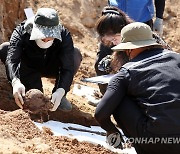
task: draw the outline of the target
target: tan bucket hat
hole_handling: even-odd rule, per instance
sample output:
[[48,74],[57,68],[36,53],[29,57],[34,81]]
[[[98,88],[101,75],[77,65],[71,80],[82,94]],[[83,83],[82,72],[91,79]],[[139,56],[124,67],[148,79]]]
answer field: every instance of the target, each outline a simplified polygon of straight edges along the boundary
[[156,45],[161,46],[161,45],[157,43],[155,39],[153,37],[152,31],[150,27],[146,24],[139,22],[136,22],[129,24],[124,27],[121,31],[121,43],[116,46],[110,49],[117,51],[122,51],[128,49],[134,49],[149,46]]

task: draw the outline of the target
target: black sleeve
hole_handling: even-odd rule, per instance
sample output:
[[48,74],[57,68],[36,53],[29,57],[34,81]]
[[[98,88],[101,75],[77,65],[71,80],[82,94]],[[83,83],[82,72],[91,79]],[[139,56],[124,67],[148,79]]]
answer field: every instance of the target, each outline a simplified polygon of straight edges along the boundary
[[72,83],[74,74],[74,48],[72,38],[69,31],[67,29],[63,28],[62,33],[62,42],[61,51],[59,51],[63,54],[60,54],[59,59],[61,64],[60,65],[60,75],[58,81],[55,82],[58,82],[58,88],[63,88],[67,93],[70,89],[70,87]]
[[128,84],[129,73],[128,72],[126,69],[122,68],[115,76],[116,77],[113,77],[108,85],[108,87],[102,99],[96,109],[95,113],[95,117],[98,122],[102,128],[108,132],[116,132],[117,130],[117,129],[110,119],[110,117],[116,109],[119,104],[120,106],[120,104],[124,97],[125,96]]
[[10,44],[8,48],[7,54],[6,65],[7,75],[9,79],[10,80],[11,80],[16,77],[17,78],[19,78],[19,67],[21,59],[20,56],[21,56],[22,48],[22,39],[23,41],[22,37],[24,28],[23,29],[23,25],[22,23],[18,25],[14,30],[11,36],[10,40]]
[[163,19],[163,15],[165,6],[165,0],[155,0],[155,5],[156,13],[156,17]]

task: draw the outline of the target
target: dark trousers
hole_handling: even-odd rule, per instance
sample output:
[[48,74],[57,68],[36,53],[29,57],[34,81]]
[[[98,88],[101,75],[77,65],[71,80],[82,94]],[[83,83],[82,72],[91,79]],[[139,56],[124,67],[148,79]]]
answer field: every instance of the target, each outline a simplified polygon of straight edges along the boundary
[[152,19],[146,22],[145,23],[150,26],[153,31],[153,20]]
[[[140,108],[137,104],[137,102],[133,102],[132,100],[127,97],[126,97],[113,114],[113,116],[118,125],[123,131],[126,137],[139,137],[152,138],[159,137],[159,138],[163,137],[167,137],[171,136],[169,134],[161,136],[158,134],[153,134],[147,131],[146,127],[147,117],[143,113]],[[160,153],[167,154],[179,154],[180,152],[180,145],[178,144],[161,144],[163,143],[151,144],[152,143],[147,144],[143,143],[145,144],[134,144],[135,149],[138,154],[162,154]],[[179,137],[180,139],[180,136],[176,135],[170,137]]]
[[[47,69],[45,73],[40,72],[34,69],[28,67],[24,64],[21,64],[20,73],[20,79],[22,83],[23,83],[26,88],[26,92],[27,91],[31,89],[38,89],[42,91],[43,91],[41,77],[47,77],[56,78],[56,81],[57,81],[58,81],[59,73],[60,73],[59,69],[55,70],[50,69],[52,68]],[[80,49],[75,48],[74,51],[74,75],[77,72],[79,67],[82,60],[82,56],[79,50]],[[5,42],[0,45],[0,57],[1,61],[5,64],[6,59],[7,55],[8,45],[9,47],[9,42]],[[56,82],[53,91],[56,89],[58,83]]]

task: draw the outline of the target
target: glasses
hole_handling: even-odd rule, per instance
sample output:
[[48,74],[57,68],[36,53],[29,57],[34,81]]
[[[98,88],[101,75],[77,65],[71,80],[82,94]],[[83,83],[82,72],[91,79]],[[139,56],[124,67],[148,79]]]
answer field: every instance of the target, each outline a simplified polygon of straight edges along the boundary
[[114,34],[106,35],[106,34],[101,37],[100,39],[102,43],[106,46],[110,46],[117,45],[120,43],[121,38],[121,34],[119,33]]

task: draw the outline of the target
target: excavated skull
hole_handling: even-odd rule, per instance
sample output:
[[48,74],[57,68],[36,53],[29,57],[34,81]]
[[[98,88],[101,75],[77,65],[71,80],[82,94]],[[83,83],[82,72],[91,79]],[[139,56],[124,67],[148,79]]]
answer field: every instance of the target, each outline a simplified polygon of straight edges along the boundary
[[26,110],[30,111],[30,112],[35,114],[43,112],[47,112],[51,107],[52,109],[52,103],[51,103],[49,98],[45,96],[44,95],[40,90],[36,89],[32,89],[28,91],[27,91],[25,96],[24,101],[23,109]]

